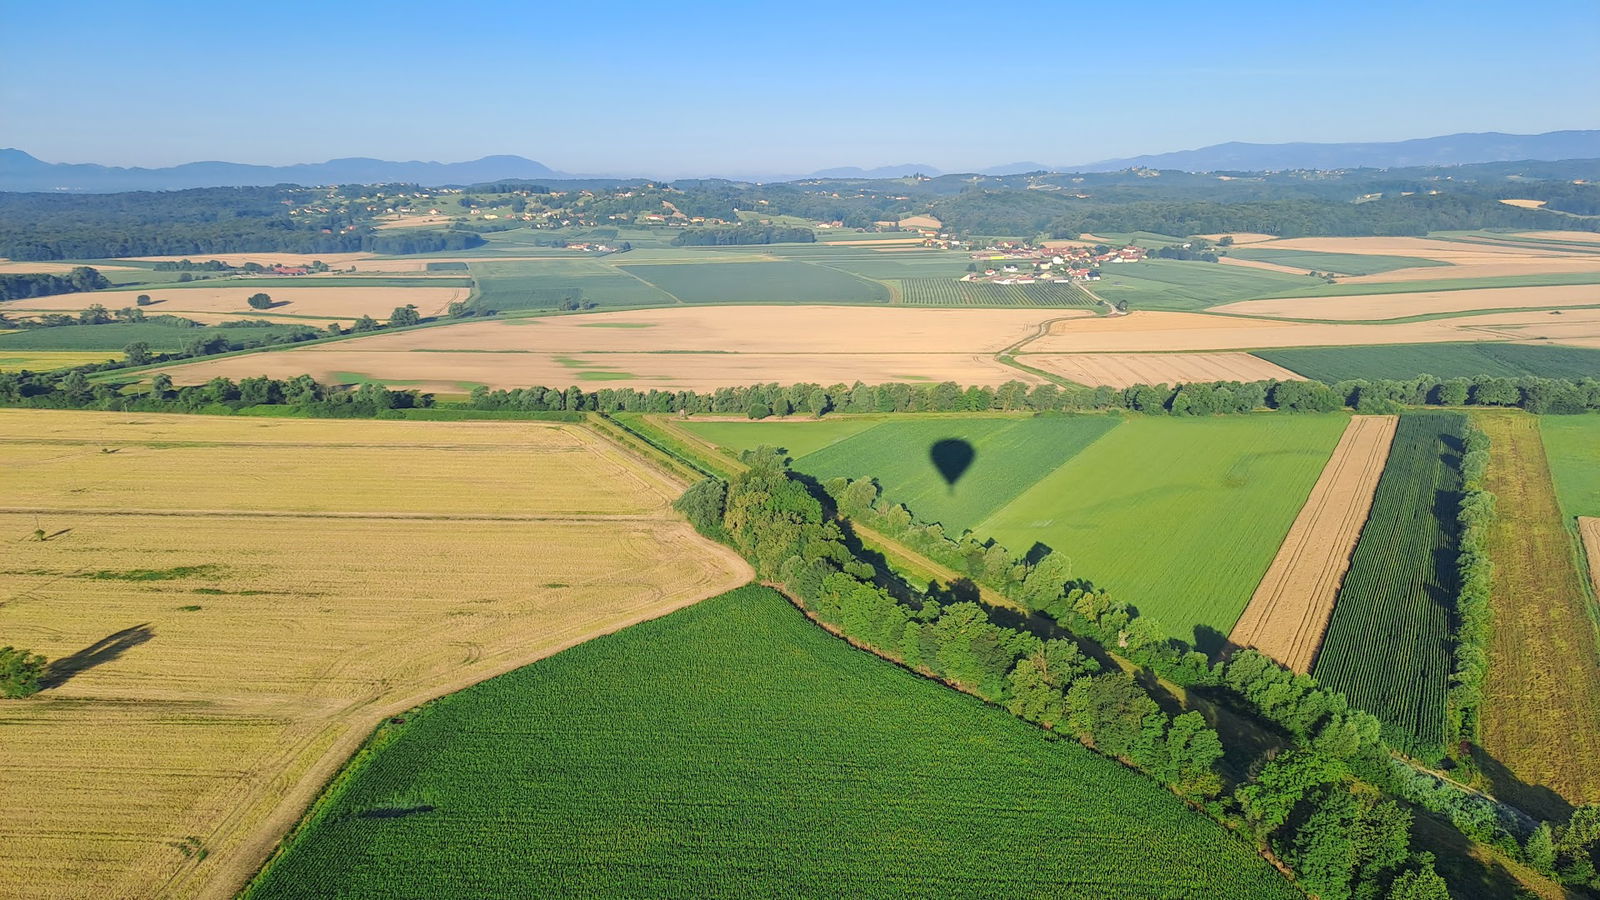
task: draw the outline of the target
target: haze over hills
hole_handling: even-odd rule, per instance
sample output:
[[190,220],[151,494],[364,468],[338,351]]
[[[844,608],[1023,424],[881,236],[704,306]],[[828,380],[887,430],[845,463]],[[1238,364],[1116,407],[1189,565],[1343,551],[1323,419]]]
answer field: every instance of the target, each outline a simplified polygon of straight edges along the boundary
[[[0,191],[102,192],[258,185],[411,182],[429,185],[466,184],[506,179],[577,179],[642,177],[640,172],[574,174],[561,171],[517,155],[495,155],[464,162],[389,161],[359,157],[283,166],[204,161],[163,168],[118,167],[93,164],[46,163],[19,149],[0,149]],[[1384,168],[1510,161],[1600,158],[1600,130],[1568,130],[1535,135],[1488,133],[1459,134],[1394,142],[1257,144],[1232,142],[1190,150],[1115,159],[1075,165],[1051,165],[1024,161],[977,170],[979,175],[1004,175],[1034,171],[1105,172],[1137,167],[1197,172],[1299,169]],[[847,166],[824,169],[806,174],[724,174],[707,176],[768,182],[823,178],[874,179],[948,174],[931,165],[908,163],[870,168]]]

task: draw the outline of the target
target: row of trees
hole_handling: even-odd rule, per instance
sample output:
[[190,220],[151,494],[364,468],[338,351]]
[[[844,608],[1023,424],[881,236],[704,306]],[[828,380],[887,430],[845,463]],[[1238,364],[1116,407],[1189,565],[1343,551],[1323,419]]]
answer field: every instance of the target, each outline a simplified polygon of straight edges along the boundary
[[677,505],[700,531],[734,545],[765,579],[781,583],[818,621],[865,648],[1004,707],[1020,717],[1066,735],[1151,777],[1238,831],[1251,835],[1293,868],[1302,887],[1321,898],[1449,896],[1428,857],[1410,852],[1410,812],[1356,776],[1347,760],[1358,754],[1378,755],[1376,719],[1339,703],[1341,695],[1291,696],[1278,682],[1288,674],[1257,654],[1241,653],[1233,663],[1204,667],[1208,682],[1237,684],[1295,727],[1289,749],[1263,764],[1257,776],[1230,793],[1216,765],[1225,751],[1220,737],[1197,711],[1169,717],[1140,682],[1109,663],[1108,647],[1127,654],[1156,646],[1139,644],[1130,610],[1083,588],[1069,588],[1066,566],[1046,554],[1020,578],[1030,607],[1039,602],[1067,628],[1041,634],[1040,626],[999,619],[979,605],[937,588],[927,593],[911,591],[854,551],[846,523],[834,518],[832,504],[789,474],[781,455],[765,447],[744,455],[748,469],[727,483],[705,480],[687,491]]
[[1403,405],[1520,407],[1536,413],[1564,413],[1600,409],[1600,380],[1565,381],[1560,379],[1483,377],[1448,379],[1425,376],[1408,380],[1347,381],[1333,385],[1307,381],[1206,382],[1176,385],[1137,385],[1126,388],[1037,385],[1012,380],[996,388],[973,386],[964,388],[954,382],[906,384],[769,384],[722,388],[709,392],[607,388],[592,392],[535,387],[507,390],[474,389],[468,405],[482,409],[560,409],[727,414],[761,418],[773,415],[845,413],[1014,411],[1061,412],[1128,410],[1152,414],[1205,415],[1251,412],[1262,408],[1295,412],[1324,412],[1347,408],[1365,412],[1390,412]]
[[103,274],[91,267],[77,266],[64,275],[58,274],[0,274],[0,301],[21,299],[67,293],[93,291],[109,287],[110,283]]

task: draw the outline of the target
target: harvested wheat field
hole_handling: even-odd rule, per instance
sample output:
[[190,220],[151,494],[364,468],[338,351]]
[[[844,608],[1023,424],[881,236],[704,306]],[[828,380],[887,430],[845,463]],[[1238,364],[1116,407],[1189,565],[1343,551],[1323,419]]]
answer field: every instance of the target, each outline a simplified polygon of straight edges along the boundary
[[1297,673],[1308,673],[1322,641],[1343,578],[1370,508],[1398,422],[1397,416],[1353,416],[1267,572],[1228,638],[1235,646],[1256,648]]
[[1536,239],[1591,243],[1600,243],[1600,232],[1570,231],[1533,231],[1519,233],[1519,236]]
[[0,416],[7,465],[0,528],[8,550],[0,579],[0,634],[56,660],[41,694],[7,706],[6,765],[0,769],[1,894],[9,897],[130,896],[232,896],[376,723],[425,701],[617,628],[679,608],[747,581],[751,572],[730,552],[700,538],[666,507],[680,487],[579,426],[529,423],[308,421],[6,410]]
[[1500,203],[1520,208],[1535,209],[1543,207],[1547,202],[1543,200],[1525,199],[1500,199]]
[[1393,283],[1511,277],[1546,274],[1581,274],[1600,273],[1600,255],[1588,253],[1557,257],[1534,257],[1484,262],[1455,263],[1447,267],[1421,267],[1401,269],[1369,275],[1339,278],[1339,284]]
[[1175,384],[1185,382],[1218,381],[1304,380],[1302,376],[1248,353],[1225,352],[1221,353],[1157,353],[1026,355],[1021,359],[1029,365],[1085,385],[1122,388],[1137,384]]
[[1052,323],[1047,334],[1027,345],[1028,353],[1052,353],[1245,350],[1262,348],[1460,341],[1547,340],[1578,345],[1600,344],[1600,309],[1578,309],[1564,311],[1519,311],[1391,324],[1321,324],[1185,312],[1140,311],[1124,316],[1065,320]]
[[202,383],[217,375],[235,379],[263,374],[282,379],[306,373],[325,383],[341,384],[369,380],[440,393],[463,392],[480,383],[495,388],[580,386],[586,390],[617,388],[708,391],[721,387],[765,383],[872,383],[919,381],[996,385],[1012,380],[1041,384],[1041,379],[996,362],[992,355],[940,353],[875,354],[861,353],[799,354],[666,352],[660,353],[432,352],[371,352],[354,349],[338,352],[332,344],[326,352],[291,351],[234,356],[165,369],[178,384]]
[[1036,384],[1041,380],[996,362],[992,354],[1037,333],[1047,322],[1067,316],[1089,316],[1088,311],[824,307],[738,306],[677,308],[473,322],[277,352],[224,358],[169,368],[178,383],[198,383],[219,375],[233,378],[264,374],[281,377],[305,374],[342,384],[352,375],[430,390],[452,391],[474,383],[507,388],[535,385],[703,390],[752,383],[936,381],[997,385],[1013,378]]
[[1578,306],[1600,304],[1600,284],[1551,286],[1490,288],[1305,298],[1270,299],[1236,302],[1215,307],[1213,311],[1250,316],[1307,318],[1329,320],[1378,320],[1452,312],[1500,309]]
[[1315,252],[1417,257],[1455,263],[1504,261],[1518,258],[1559,257],[1568,254],[1559,248],[1543,248],[1527,244],[1462,242],[1433,238],[1405,237],[1304,237],[1277,240],[1261,245],[1261,249],[1305,250]]
[[[227,313],[235,317],[256,315],[261,313],[332,318],[352,318],[364,315],[385,319],[396,307],[415,304],[423,317],[443,314],[451,302],[466,299],[470,289],[461,287],[317,287],[309,276],[304,282],[280,287],[212,287],[150,288],[143,291],[159,302],[145,309],[147,314]],[[8,302],[7,308],[19,311],[77,311],[98,303],[105,306],[132,304],[133,292],[86,292],[48,296]],[[258,293],[267,293],[275,305],[266,310],[256,310],[248,305],[247,298]]]

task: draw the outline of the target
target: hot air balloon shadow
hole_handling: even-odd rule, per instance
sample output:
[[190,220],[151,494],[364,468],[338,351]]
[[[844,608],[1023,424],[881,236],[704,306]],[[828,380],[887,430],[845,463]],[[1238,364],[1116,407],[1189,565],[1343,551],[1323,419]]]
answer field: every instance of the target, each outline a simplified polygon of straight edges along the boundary
[[953,438],[938,441],[930,447],[930,458],[933,464],[947,483],[949,491],[953,494],[955,484],[970,467],[976,456],[975,448],[966,440]]

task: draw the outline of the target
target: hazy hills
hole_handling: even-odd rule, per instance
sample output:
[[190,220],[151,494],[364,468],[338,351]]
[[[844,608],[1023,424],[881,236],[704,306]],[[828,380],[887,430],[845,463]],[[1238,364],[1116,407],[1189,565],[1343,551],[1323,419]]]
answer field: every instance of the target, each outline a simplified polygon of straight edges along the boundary
[[[534,160],[514,155],[498,155],[465,162],[448,163],[350,158],[284,166],[272,166],[210,161],[161,168],[117,167],[88,164],[48,163],[18,149],[0,149],[0,190],[102,192],[252,185],[411,182],[427,185],[470,184],[505,179],[563,179],[636,176],[640,173],[574,174],[558,171]],[[1197,149],[1069,165],[1020,162],[986,168],[975,173],[994,176],[1034,171],[1105,172],[1137,167],[1197,172],[1302,169],[1385,168],[1508,161],[1600,158],[1600,129],[1527,135],[1492,133],[1459,134],[1394,142],[1257,144],[1232,142]],[[836,167],[805,174],[738,175],[736,180],[783,181],[805,179],[868,179],[947,175],[931,165],[909,163],[874,168]]]

